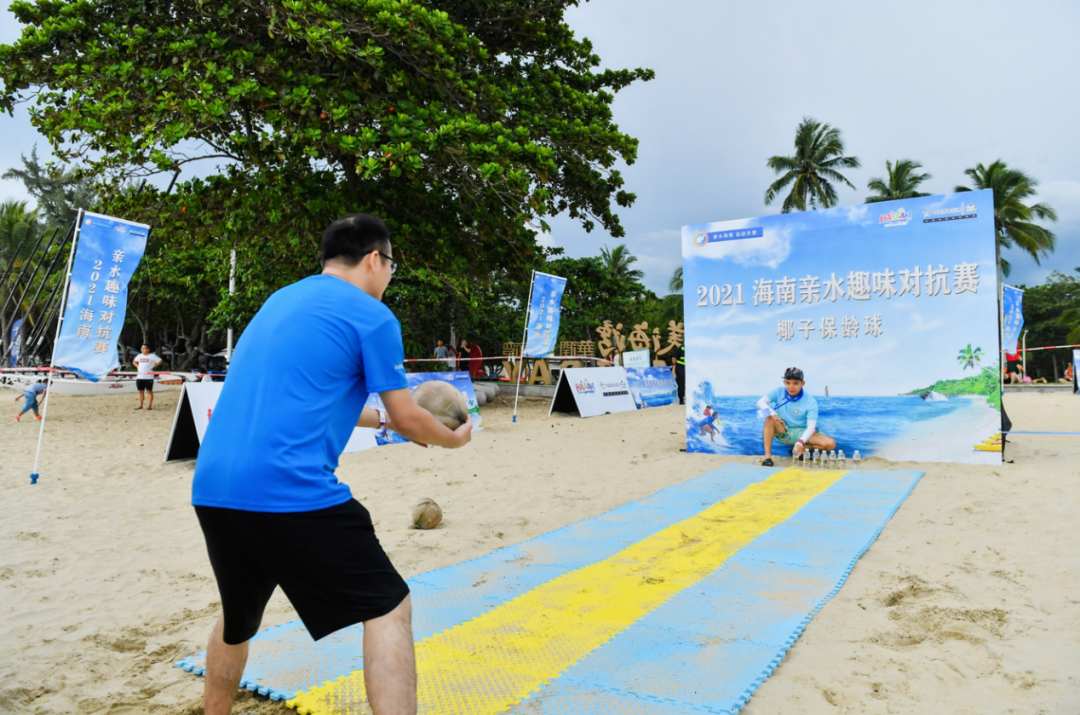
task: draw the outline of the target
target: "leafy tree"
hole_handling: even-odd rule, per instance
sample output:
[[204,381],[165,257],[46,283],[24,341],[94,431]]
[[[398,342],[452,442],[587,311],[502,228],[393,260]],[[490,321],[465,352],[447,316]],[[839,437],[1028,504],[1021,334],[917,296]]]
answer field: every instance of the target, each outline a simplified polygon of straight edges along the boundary
[[23,169],[13,168],[3,172],[2,179],[20,179],[37,202],[37,212],[46,225],[67,228],[75,219],[79,208],[90,209],[97,203],[96,198],[97,190],[90,178],[80,177],[77,170],[66,170],[56,165],[42,165],[38,157],[36,144],[31,151],[30,158],[22,154]]
[[669,291],[673,294],[681,294],[683,291],[683,267],[679,266],[674,272],[669,282]]
[[21,243],[20,255],[24,257],[28,255],[32,248],[34,242],[42,232],[42,227],[38,220],[38,210],[27,209],[27,201],[8,200],[0,204],[0,274],[16,256],[16,250]]
[[[1031,348],[1080,343],[1071,333],[1070,316],[1080,305],[1080,280],[1077,276],[1054,271],[1042,285],[1032,286],[1019,286],[1024,289],[1023,308],[1025,323],[1023,329],[1026,334],[1026,345]],[[1027,369],[1029,376],[1055,379],[1063,374],[1065,364],[1071,360],[1071,350],[1058,351],[1034,351],[1027,354]]]
[[605,247],[601,249],[601,258],[613,278],[624,279],[635,281],[639,281],[645,276],[641,270],[629,268],[638,260],[628,250],[625,244],[621,244],[612,249]]
[[[468,301],[471,290],[486,290],[496,269],[524,275],[537,259],[534,223],[563,210],[590,230],[598,225],[617,238],[625,233],[611,204],[626,207],[634,202],[614,164],[635,161],[638,141],[619,131],[610,112],[615,93],[636,81],[652,79],[652,70],[597,70],[601,62],[588,40],[576,38],[562,17],[571,0],[538,4],[524,0],[337,0],[331,3],[305,3],[292,0],[188,0],[109,3],[55,0],[27,0],[11,5],[17,19],[28,25],[18,42],[0,47],[1,109],[32,97],[31,121],[46,136],[60,161],[83,161],[89,175],[119,183],[163,172],[171,175],[176,191],[151,188],[109,199],[108,210],[154,225],[153,240],[174,241],[198,250],[217,241],[244,254],[249,262],[241,295],[219,305],[213,321],[240,323],[273,289],[318,269],[318,239],[324,227],[340,215],[364,210],[384,217],[393,230],[396,252],[407,268],[426,271]],[[219,172],[204,180],[179,181],[180,174],[194,161],[214,161]]]
[[595,330],[605,320],[624,324],[627,333],[633,324],[639,322],[646,307],[645,301],[657,298],[635,279],[614,276],[605,261],[600,257],[572,258],[559,256],[547,262],[547,272],[568,278],[563,300],[559,340],[599,340]]
[[916,170],[923,167],[920,163],[905,159],[899,159],[894,166],[890,161],[886,161],[887,173],[887,178],[871,178],[868,183],[868,189],[877,193],[866,198],[864,202],[869,203],[929,196],[930,194],[917,191],[918,185],[931,178],[931,174],[925,173],[919,174]]
[[[1035,195],[1038,182],[1019,170],[1009,168],[1000,159],[987,166],[981,164],[965,170],[976,190],[993,189],[995,226],[997,236],[996,253],[1000,275],[1008,276],[1010,272],[1010,263],[1001,257],[1001,247],[1011,248],[1014,244],[1026,252],[1040,265],[1040,257],[1044,257],[1055,248],[1056,238],[1053,232],[1032,222],[1035,218],[1056,221],[1058,216],[1049,205],[1042,202],[1028,205],[1024,202]],[[954,191],[963,192],[974,190],[965,186],[957,186]]]
[[976,368],[980,362],[983,354],[981,348],[974,348],[969,344],[959,351],[958,361],[964,370]]
[[844,168],[859,168],[860,164],[857,158],[844,155],[845,148],[840,135],[840,130],[806,116],[797,129],[794,145],[795,153],[791,157],[773,156],[767,162],[768,167],[783,175],[766,190],[765,205],[771,204],[785,187],[792,186],[782,205],[782,213],[835,206],[838,198],[832,182],[841,182],[854,189],[854,185],[838,171]]
[[1067,344],[1080,344],[1080,307],[1074,307],[1063,312],[1058,321],[1064,327],[1070,331],[1066,337]]

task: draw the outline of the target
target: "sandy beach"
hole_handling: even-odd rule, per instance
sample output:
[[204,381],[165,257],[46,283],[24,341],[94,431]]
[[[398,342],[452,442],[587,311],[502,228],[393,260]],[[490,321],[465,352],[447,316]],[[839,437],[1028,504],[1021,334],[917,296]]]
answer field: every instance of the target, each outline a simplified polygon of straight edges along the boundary
[[[1007,450],[1007,464],[965,465],[867,460],[864,468],[918,469],[926,474],[835,598],[816,616],[787,657],[748,704],[745,713],[1080,713],[1080,546],[1074,530],[1080,521],[1080,437],[1017,434]],[[201,679],[172,666],[175,660],[202,650],[220,604],[189,497],[193,463],[161,464],[178,392],[160,393],[153,412],[136,412],[131,396],[81,397],[53,396],[38,485],[29,485],[38,425],[30,419],[0,421],[0,502],[5,506],[0,541],[0,713],[201,714]],[[684,453],[683,408],[674,406],[588,419],[547,414],[547,400],[526,399],[513,426],[506,397],[482,408],[486,426],[464,450],[448,451],[399,445],[343,456],[339,475],[373,514],[380,540],[405,576],[464,561],[601,512],[731,462],[753,463],[754,458]],[[1016,430],[1080,432],[1080,398],[1063,393],[1006,395],[1005,404]],[[423,496],[438,500],[447,515],[441,528],[425,532],[408,529],[409,508]],[[284,705],[244,695],[234,712],[287,713]],[[296,616],[279,592],[268,607],[264,627],[291,620]],[[13,407],[15,392],[3,389],[0,394]]]

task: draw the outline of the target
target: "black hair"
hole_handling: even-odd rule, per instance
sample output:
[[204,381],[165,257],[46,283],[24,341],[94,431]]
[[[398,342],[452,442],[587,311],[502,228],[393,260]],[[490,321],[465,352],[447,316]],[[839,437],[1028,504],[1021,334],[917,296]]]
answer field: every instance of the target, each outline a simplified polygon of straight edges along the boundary
[[356,266],[363,257],[377,250],[388,254],[390,247],[390,233],[384,222],[379,218],[370,214],[356,213],[339,218],[324,230],[322,241],[322,259],[324,264],[331,259],[338,260],[350,267]]

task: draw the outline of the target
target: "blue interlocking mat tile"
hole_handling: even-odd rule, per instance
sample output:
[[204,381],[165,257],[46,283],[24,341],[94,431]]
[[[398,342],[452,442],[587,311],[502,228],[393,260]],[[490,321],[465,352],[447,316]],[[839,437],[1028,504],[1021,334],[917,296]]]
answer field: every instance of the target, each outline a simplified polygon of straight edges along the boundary
[[[414,576],[407,580],[412,591],[414,638],[419,641],[482,614],[566,572],[597,562],[672,524],[688,518],[780,470],[746,465],[727,465],[637,501],[463,563]],[[347,628],[314,643],[300,621],[293,621],[260,631],[250,642],[249,659],[240,686],[281,701],[295,694],[362,668],[362,625]],[[177,661],[176,666],[198,675],[205,674],[205,652]]]

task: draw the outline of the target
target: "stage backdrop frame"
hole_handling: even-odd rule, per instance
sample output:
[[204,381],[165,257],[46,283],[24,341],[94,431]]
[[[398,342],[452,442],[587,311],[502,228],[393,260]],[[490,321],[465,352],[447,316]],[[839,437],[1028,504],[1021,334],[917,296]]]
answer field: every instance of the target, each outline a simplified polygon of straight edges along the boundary
[[[1000,332],[992,191],[984,190],[682,227],[687,387],[686,423],[688,452],[762,455],[764,414],[755,404],[763,395],[781,387],[785,368],[800,367],[806,375],[805,391],[819,403],[818,429],[837,439],[839,449],[896,460],[989,463],[1000,461],[1002,455],[973,448],[1000,429]],[[714,431],[701,426],[708,406],[719,415]],[[773,440],[773,455],[789,456],[790,449]]]

